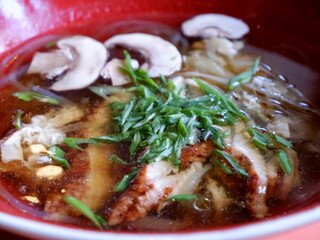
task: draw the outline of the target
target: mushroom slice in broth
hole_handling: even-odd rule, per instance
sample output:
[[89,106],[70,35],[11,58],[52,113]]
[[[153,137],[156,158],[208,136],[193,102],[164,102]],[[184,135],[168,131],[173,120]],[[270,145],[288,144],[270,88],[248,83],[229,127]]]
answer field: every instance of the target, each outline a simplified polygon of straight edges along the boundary
[[150,77],[157,77],[161,75],[167,76],[170,75],[176,71],[180,70],[182,62],[181,54],[175,46],[169,42],[159,37],[153,35],[141,33],[133,33],[129,34],[122,34],[114,36],[109,39],[104,43],[108,50],[116,46],[121,46],[141,53],[145,58],[146,62],[142,64],[141,68],[147,71]]
[[55,81],[50,88],[56,91],[64,91],[68,90],[81,89],[90,85],[99,77],[100,72],[104,65],[109,55],[103,44],[91,38],[83,36],[74,36],[59,40],[57,43],[59,50],[55,50],[45,53],[37,53],[34,57],[28,71],[30,73],[40,73],[49,78],[50,79],[55,78]]

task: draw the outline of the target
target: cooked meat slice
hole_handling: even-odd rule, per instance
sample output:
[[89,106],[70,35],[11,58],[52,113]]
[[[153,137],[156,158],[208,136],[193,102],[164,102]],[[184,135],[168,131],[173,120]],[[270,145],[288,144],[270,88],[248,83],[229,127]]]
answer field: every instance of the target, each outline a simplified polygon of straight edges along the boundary
[[229,197],[227,193],[226,188],[223,186],[217,181],[209,177],[207,177],[206,180],[206,187],[209,192],[213,200],[214,206],[216,210],[218,213],[220,212],[232,202],[232,198]]
[[112,209],[108,219],[108,224],[113,225],[128,221],[132,221],[139,218],[146,216],[149,211],[158,209],[164,206],[162,204],[164,199],[177,194],[185,194],[192,193],[193,189],[197,186],[202,176],[209,168],[209,166],[205,166],[201,163],[197,162],[192,163],[188,168],[178,171],[170,162],[164,161],[160,161],[158,162],[154,162],[147,165],[139,172],[130,188],[124,192]]
[[207,141],[192,145],[186,147],[182,149],[181,156],[181,163],[182,167],[186,167],[190,165],[190,163],[195,162],[204,162],[212,155],[214,147],[214,144],[212,140],[207,140]]
[[219,168],[216,169],[217,175],[232,192],[239,197],[244,196],[247,203],[248,207],[256,218],[263,218],[268,210],[265,201],[266,201],[267,179],[267,174],[266,165],[263,157],[251,142],[245,131],[245,127],[244,123],[240,122],[234,126],[234,134],[232,138],[232,145],[228,147],[225,151],[238,161],[238,162],[251,177],[242,177],[238,174],[230,175],[227,174]]
[[[115,145],[111,144],[101,145],[93,145],[89,144],[83,151],[73,150],[69,151],[66,155],[66,158],[70,160],[71,168],[67,170],[62,182],[62,183],[57,190],[58,191],[48,195],[45,206],[45,211],[49,213],[67,215],[79,215],[80,213],[70,206],[63,202],[62,198],[66,195],[71,195],[77,198],[89,206],[94,211],[98,210],[102,205],[105,199],[112,193],[116,178],[113,176],[112,162],[107,160],[106,156],[109,155],[116,154],[116,150]],[[85,120],[90,124],[85,124],[87,127],[79,132],[74,133],[71,137],[87,137],[85,138],[96,137],[111,134],[113,130],[111,126],[112,117],[110,108],[105,106],[107,104],[114,101],[125,101],[129,99],[122,95],[116,95],[101,103],[99,106],[92,110]]]

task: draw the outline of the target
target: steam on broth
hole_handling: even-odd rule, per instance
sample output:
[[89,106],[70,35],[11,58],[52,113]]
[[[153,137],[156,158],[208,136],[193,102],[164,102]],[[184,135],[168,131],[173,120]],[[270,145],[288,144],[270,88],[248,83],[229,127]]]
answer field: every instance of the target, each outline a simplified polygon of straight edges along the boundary
[[[118,23],[110,26],[101,32],[104,42],[85,36],[72,36],[60,38],[37,51],[28,66],[21,66],[22,75],[1,91],[3,100],[1,118],[5,120],[1,128],[1,194],[12,202],[18,208],[38,217],[88,227],[109,228],[113,230],[142,231],[177,231],[181,230],[211,228],[262,219],[284,214],[298,208],[316,195],[311,195],[304,197],[320,170],[319,161],[318,110],[310,106],[304,96],[291,84],[278,77],[260,57],[245,53],[243,37],[249,30],[248,26],[240,20],[220,14],[204,14],[186,21],[182,26],[182,33],[161,24],[144,22]],[[118,32],[126,23],[130,29],[126,32]]]

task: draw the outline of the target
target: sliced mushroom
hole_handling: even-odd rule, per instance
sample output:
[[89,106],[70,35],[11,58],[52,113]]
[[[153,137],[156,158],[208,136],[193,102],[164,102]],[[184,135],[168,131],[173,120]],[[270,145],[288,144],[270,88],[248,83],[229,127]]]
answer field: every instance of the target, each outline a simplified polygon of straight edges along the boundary
[[116,46],[122,46],[126,48],[140,52],[145,58],[146,62],[142,64],[141,68],[147,71],[151,77],[156,77],[161,74],[165,76],[170,75],[181,68],[182,58],[180,53],[174,45],[167,41],[159,37],[152,35],[141,33],[133,33],[129,34],[123,34],[117,35],[109,39],[104,43],[108,50]]
[[202,14],[194,17],[186,21],[182,25],[182,31],[186,36],[193,37],[209,38],[214,37],[224,37],[230,39],[238,39],[242,37],[249,32],[249,28],[247,24],[240,20],[236,18],[221,14]]
[[[121,71],[122,70],[118,68],[120,67],[124,67],[124,60],[114,58],[105,65],[100,74],[103,78],[107,79],[111,79],[113,85],[115,86],[124,85],[131,82],[131,80],[129,76]],[[137,60],[133,59],[131,61],[132,68],[137,69],[139,66],[139,64]]]
[[73,37],[65,38],[58,41],[57,44],[58,49],[51,52],[34,54],[35,55],[29,68],[28,73],[39,73],[50,79],[55,78],[57,81],[50,88],[56,91],[61,91],[79,89],[86,87],[95,81],[98,77],[108,57],[108,53],[103,44],[91,38],[83,36],[75,36]]
[[28,69],[27,73],[30,74],[35,73],[39,73],[49,79],[52,79],[58,76],[63,73],[68,69],[70,64],[71,64],[74,57],[70,50],[71,49],[59,49],[49,52],[36,52]]

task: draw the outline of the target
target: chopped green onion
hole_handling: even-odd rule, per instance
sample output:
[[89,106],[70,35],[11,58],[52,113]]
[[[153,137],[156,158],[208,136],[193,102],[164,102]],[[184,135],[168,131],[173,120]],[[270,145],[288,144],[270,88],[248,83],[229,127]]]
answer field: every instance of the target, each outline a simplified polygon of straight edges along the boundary
[[65,157],[65,152],[57,146],[51,146],[50,148],[49,146],[48,152],[51,158],[57,163],[66,168],[70,168],[70,166],[68,162],[64,157]]
[[223,138],[220,132],[219,131],[219,130],[212,126],[209,127],[211,128],[209,128],[212,135],[212,138],[214,142],[219,148],[224,149],[226,148]]
[[267,150],[267,148],[271,143],[267,135],[266,135],[262,133],[258,130],[252,127],[249,127],[247,130],[249,134],[251,137],[251,141],[259,148],[265,150]]
[[291,174],[292,170],[292,164],[287,155],[285,150],[279,150],[276,154],[277,159],[280,166],[283,172],[287,175]]
[[125,133],[112,134],[105,136],[104,136],[99,137],[95,138],[90,139],[94,141],[94,142],[105,143],[114,143],[129,139],[131,134],[131,132],[123,132]]
[[123,71],[123,72],[128,74],[132,79],[135,85],[139,85],[137,77],[136,70],[132,67],[131,62],[131,57],[129,53],[126,50],[122,53],[124,53],[125,59],[124,64],[125,62],[125,67],[119,67],[119,69]]
[[54,98],[47,96],[44,95],[36,92],[15,92],[17,93],[13,93],[13,97],[14,96],[22,100],[26,101],[30,101],[34,99],[44,102],[53,104],[57,105],[60,104],[58,100]]
[[218,149],[215,149],[214,152],[214,156],[218,157],[222,157],[234,168],[237,173],[243,176],[248,177],[249,177],[249,175],[239,164],[233,157],[225,152],[222,151]]
[[251,79],[256,72],[258,68],[260,61],[260,57],[256,59],[251,67],[247,70],[234,77],[229,81],[228,86],[229,90],[232,90],[244,83],[245,83],[251,80]]
[[21,125],[22,121],[21,122],[22,118],[23,110],[19,109],[16,111],[16,118],[14,122],[13,123],[15,127],[15,128],[20,129],[21,129]]
[[76,198],[69,195],[63,198],[64,201],[69,204],[76,208],[84,215],[88,218],[100,229],[106,228],[107,229],[109,228],[108,224],[101,216],[97,215],[84,203]]
[[177,132],[183,136],[184,137],[186,137],[188,135],[188,131],[182,119],[184,118],[180,118],[178,122],[177,128]]
[[130,101],[129,104],[126,105],[125,108],[122,113],[121,121],[121,125],[123,125],[124,124],[126,120],[133,108],[135,104],[135,101]]
[[193,200],[199,198],[195,195],[189,194],[177,194],[179,195],[175,195],[170,197],[164,200],[167,201],[184,201]]
[[135,168],[133,168],[131,172],[131,173],[125,175],[120,182],[117,183],[114,190],[116,192],[123,191],[127,189],[132,179],[136,176],[139,171],[139,169]]
[[117,156],[115,155],[110,155],[106,156],[108,157],[113,161],[116,163],[123,165],[129,165],[129,163],[123,160]]
[[220,96],[221,94],[216,90],[203,82],[199,79],[197,78],[193,78],[193,79],[198,85],[202,91],[209,95],[210,94],[212,94],[216,96]]
[[141,136],[140,132],[136,132],[134,135],[132,142],[129,149],[131,157],[133,155],[134,155],[141,142]]
[[102,85],[98,85],[100,86],[92,86],[88,88],[94,93],[101,97],[106,99],[108,95],[109,95],[122,92],[124,88],[116,86]]
[[220,160],[216,158],[215,160],[214,158],[213,164],[220,168],[225,172],[228,174],[232,175],[233,174],[234,174],[228,167],[223,164]]
[[278,143],[283,146],[289,148],[293,147],[292,146],[292,143],[286,139],[280,136],[275,133],[272,133],[271,136],[272,140],[277,143]]
[[73,148],[80,150],[84,150],[82,148],[77,145],[81,144],[93,144],[98,145],[98,141],[94,140],[96,139],[79,138],[75,138],[65,137],[64,139],[64,143],[70,147]]

